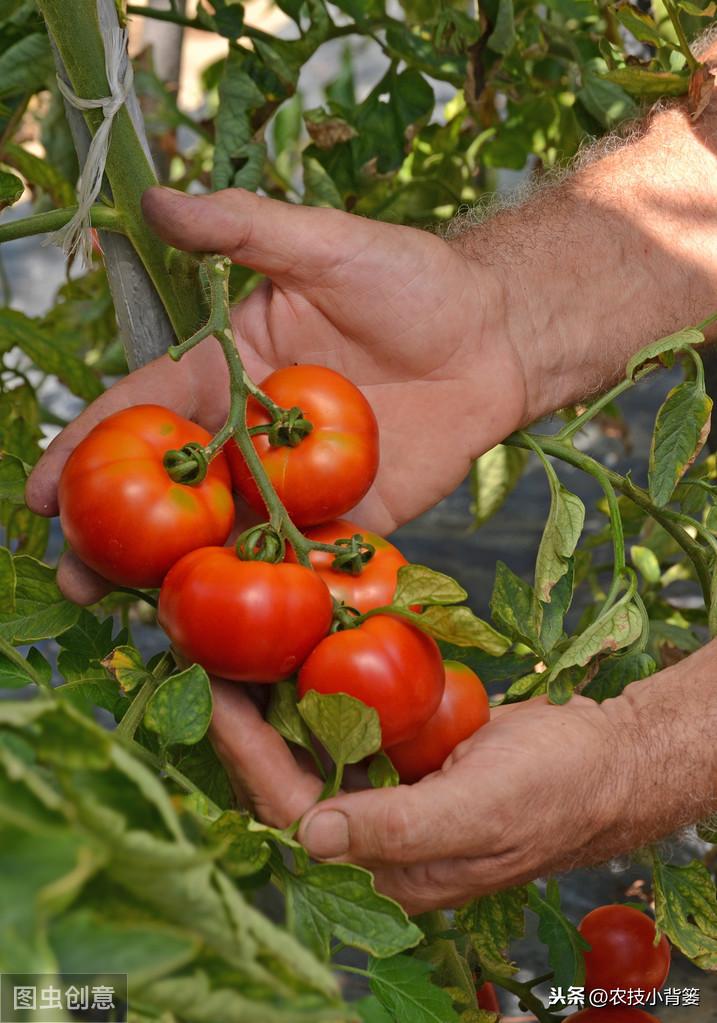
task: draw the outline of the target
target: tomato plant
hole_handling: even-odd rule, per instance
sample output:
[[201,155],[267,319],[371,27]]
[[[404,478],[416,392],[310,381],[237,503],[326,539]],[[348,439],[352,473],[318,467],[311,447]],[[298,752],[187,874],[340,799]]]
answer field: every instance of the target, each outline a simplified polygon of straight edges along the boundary
[[[358,388],[335,371],[319,366],[301,365],[288,367],[273,373],[260,385],[265,394],[280,407],[289,410],[297,407],[311,426],[310,432],[293,440],[289,435],[291,427],[254,436],[254,445],[261,458],[269,478],[293,521],[300,526],[314,525],[336,518],[353,508],[367,492],[376,474],[379,457],[378,427],[372,409]],[[263,512],[265,507],[253,477],[239,451],[231,443],[227,449],[235,487],[255,510]],[[252,430],[272,423],[271,415],[259,401],[251,400],[247,414],[247,424]]]
[[661,988],[669,973],[671,955],[669,942],[663,934],[656,945],[656,925],[647,915],[632,907],[621,905],[607,905],[593,910],[580,922],[579,931],[592,948],[585,952],[586,974],[586,988],[591,989],[641,988],[650,991]]
[[409,783],[416,782],[426,775],[439,769],[458,744],[471,736],[489,720],[490,714],[488,696],[480,679],[468,666],[458,662],[445,661],[445,686],[439,707],[414,736],[397,745],[390,747],[387,752],[402,781]]
[[[0,972],[39,970],[60,976],[76,963],[102,977],[110,965],[129,974],[133,1021],[270,1019],[275,1023],[411,1020],[422,1010],[446,1023],[497,1009],[475,990],[475,974],[504,986],[542,1023],[557,1023],[512,952],[531,916],[557,985],[580,984],[583,946],[555,882],[521,885],[471,901],[448,919],[437,913],[414,921],[376,891],[369,873],[346,864],[309,864],[292,831],[267,828],[242,808],[207,737],[212,711],[211,682],[199,662],[186,667],[154,630],[153,595],[114,592],[88,611],[69,604],[58,590],[53,564],[60,537],[22,501],[25,479],[51,430],[66,424],[77,410],[68,397],[92,402],[112,379],[190,341],[211,300],[205,333],[232,335],[227,308],[218,306],[208,266],[234,302],[270,285],[244,266],[222,267],[163,246],[140,216],[141,194],[159,178],[181,190],[237,188],[419,227],[441,223],[495,191],[505,170],[531,173],[566,164],[583,142],[636,115],[640,102],[704,89],[686,44],[714,15],[707,0],[645,4],[530,0],[399,4],[280,0],[268,26],[238,0],[139,6],[127,0],[3,0],[0,14],[0,243],[60,230],[75,218],[79,166],[108,105],[107,58],[99,22],[164,25],[216,43],[218,56],[197,82],[202,109],[188,111],[157,48],[143,47],[127,106],[120,104],[110,129],[102,186],[91,211],[94,251],[84,274],[77,257],[49,307],[45,262],[21,271],[25,241],[2,252],[0,322],[0,665]],[[322,773],[363,762],[371,785],[396,784],[376,720],[383,714],[420,727],[418,705],[435,712],[440,660],[424,628],[441,641],[443,656],[465,660],[504,703],[539,696],[562,703],[576,690],[599,702],[699,646],[717,620],[717,588],[713,587],[717,459],[695,460],[710,414],[698,347],[704,330],[691,328],[644,350],[615,388],[579,409],[563,410],[556,432],[515,435],[475,461],[469,478],[476,526],[498,511],[533,451],[544,459],[551,501],[532,584],[499,563],[491,599],[492,626],[470,614],[462,587],[438,573],[401,563],[395,550],[381,543],[361,574],[334,580],[333,552],[313,550],[322,526],[305,538],[272,498],[272,482],[300,525],[332,519],[360,500],[376,471],[377,441],[372,417],[355,386],[322,369],[287,367],[250,406],[251,440],[236,414],[223,438],[239,433],[245,452],[228,454],[247,497],[273,528],[251,552],[269,561],[240,561],[221,545],[232,521],[223,455],[198,485],[172,483],[161,468],[163,440],[135,408],[129,437],[62,488],[65,534],[86,560],[124,586],[157,586],[168,567],[159,613],[179,652],[226,675],[281,679],[306,656],[316,664],[317,688],[298,694],[291,679],[271,686],[270,720]],[[713,859],[673,862],[653,848],[649,860],[657,920],[674,944],[708,970],[717,968]],[[610,458],[607,470],[575,437],[584,426],[617,428],[620,396],[664,361],[686,376],[657,414],[646,486]],[[337,981],[333,951],[345,945],[365,957],[370,995],[349,1006]],[[358,611],[371,610],[397,591],[396,618],[373,618],[328,636],[332,605],[320,579]],[[583,504],[557,477],[561,462],[602,489],[582,543]],[[584,1023],[655,1023],[638,1008],[589,1009],[568,1018]],[[244,469],[248,450],[262,454],[270,509]],[[186,423],[168,445],[221,443]],[[99,105],[82,115],[58,92],[57,72],[75,94]],[[375,698],[376,710],[341,694],[347,662],[357,695]],[[330,419],[325,399],[344,394],[349,418]],[[358,655],[370,648],[382,668],[369,678]],[[115,536],[134,575],[117,577]],[[422,457],[423,420],[405,457]],[[335,72],[320,80],[339,44],[347,47]],[[300,563],[273,564],[286,544]],[[463,415],[435,404],[435,416]],[[275,923],[281,896],[289,908]]]
[[190,443],[207,444],[212,438],[204,429],[158,405],[140,405],[118,412],[99,423],[71,454],[62,473],[59,486],[60,517],[65,537],[76,554],[99,574],[116,583],[137,587],[157,587],[173,564],[194,548],[225,543],[233,524],[234,512],[228,467],[221,452],[211,463],[205,479],[195,487],[173,481],[162,463],[166,453]]
[[[398,569],[408,562],[397,548],[383,537],[344,519],[306,529],[305,535],[309,540],[324,544],[335,544],[337,540],[350,538],[357,535],[374,549],[373,557],[356,572],[332,567],[336,557],[335,553],[323,550],[313,550],[310,555],[311,564],[324,580],[335,599],[363,613],[390,604],[396,587]],[[287,555],[290,560],[296,560],[290,548]]]
[[378,712],[384,747],[390,747],[415,735],[439,706],[444,687],[444,669],[439,650],[433,639],[411,625],[392,617],[380,615],[369,619],[359,626],[337,632],[323,640],[312,652],[299,672],[298,685],[299,695],[304,696],[309,690],[321,693],[345,693],[358,699]]
[[292,675],[329,630],[332,614],[332,603],[328,589],[318,576],[303,566],[240,560],[230,548],[207,547],[192,552],[177,562],[164,580],[159,599],[159,621],[178,650],[189,660],[201,664],[208,672],[236,681],[275,682]]

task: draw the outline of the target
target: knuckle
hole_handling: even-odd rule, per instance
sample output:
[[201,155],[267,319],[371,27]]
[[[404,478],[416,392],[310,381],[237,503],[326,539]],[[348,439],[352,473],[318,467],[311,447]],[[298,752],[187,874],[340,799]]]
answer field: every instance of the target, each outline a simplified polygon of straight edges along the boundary
[[[372,819],[370,831],[366,838],[367,844],[378,860],[398,864],[410,863],[415,848],[414,825],[406,799],[390,798],[384,801],[381,811]],[[396,793],[401,791],[397,788]]]

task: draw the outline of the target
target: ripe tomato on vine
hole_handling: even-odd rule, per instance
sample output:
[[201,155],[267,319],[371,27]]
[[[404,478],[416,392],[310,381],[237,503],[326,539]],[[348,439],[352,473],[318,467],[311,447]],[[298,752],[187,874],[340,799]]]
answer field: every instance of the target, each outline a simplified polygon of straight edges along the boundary
[[137,405],[118,412],[101,421],[77,446],[68,459],[60,478],[58,498],[62,528],[69,545],[86,564],[112,582],[133,587],[157,587],[175,562],[195,548],[225,543],[234,522],[234,507],[227,461],[220,452],[212,461],[202,482],[194,486],[173,481],[164,465],[164,455],[189,443],[207,445],[212,436],[198,425],[159,405]]
[[[272,401],[285,410],[299,410],[311,429],[302,435],[303,428],[279,423],[272,424],[272,416],[260,402],[253,398],[249,402],[246,421],[251,432],[266,428],[252,439],[270,481],[292,520],[299,526],[317,525],[341,516],[355,506],[367,492],[376,475],[379,459],[378,425],[371,406],[358,388],[339,373],[321,366],[297,365],[275,371],[261,383],[261,389]],[[255,481],[236,445],[230,441],[227,451],[235,487],[256,512],[264,513],[266,508]]]

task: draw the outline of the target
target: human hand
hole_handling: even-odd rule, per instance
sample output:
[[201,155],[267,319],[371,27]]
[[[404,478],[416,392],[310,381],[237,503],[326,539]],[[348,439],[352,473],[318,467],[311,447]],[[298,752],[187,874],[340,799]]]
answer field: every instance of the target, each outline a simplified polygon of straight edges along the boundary
[[473,897],[527,881],[550,872],[601,861],[636,845],[629,811],[639,784],[635,747],[619,739],[627,701],[613,700],[601,705],[577,696],[565,706],[551,706],[543,698],[495,710],[491,722],[456,749],[441,770],[412,786],[345,793],[314,807],[322,786],[306,759],[294,759],[287,746],[240,690],[226,683],[212,727],[212,739],[239,793],[253,804],[256,813],[267,822],[282,828],[304,814],[298,837],[316,859],[363,864],[374,871],[378,890],[396,899],[411,913],[461,905]]
[[[269,279],[234,310],[234,326],[248,373],[258,382],[274,369],[297,361],[318,362],[339,370],[362,388],[377,414],[381,433],[381,467],[374,487],[355,514],[360,523],[383,534],[438,502],[462,480],[474,458],[521,424],[525,417],[525,380],[521,363],[499,331],[500,296],[490,272],[477,280],[475,265],[445,242],[426,232],[374,222],[335,211],[292,206],[235,189],[195,198],[163,189],[151,189],[145,196],[145,213],[163,239],[185,249],[218,251],[267,274]],[[218,344],[209,339],[175,365],[166,355],[122,380],[96,401],[51,444],[28,480],[27,504],[38,514],[57,515],[57,486],[66,458],[87,432],[107,415],[127,406],[157,400],[215,432],[224,420],[228,405],[228,376]],[[61,561],[57,582],[68,597],[84,604],[98,599],[109,587],[70,553]]]

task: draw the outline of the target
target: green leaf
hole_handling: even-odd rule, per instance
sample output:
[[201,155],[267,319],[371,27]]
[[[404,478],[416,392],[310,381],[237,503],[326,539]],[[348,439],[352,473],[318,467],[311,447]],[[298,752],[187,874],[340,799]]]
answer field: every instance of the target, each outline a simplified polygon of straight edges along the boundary
[[40,157],[14,142],[9,141],[5,143],[3,154],[4,161],[17,170],[34,186],[41,188],[51,197],[56,207],[61,208],[74,205],[76,201],[76,194],[74,185],[65,177],[49,159]]
[[493,619],[514,640],[522,643],[534,650],[540,650],[540,641],[534,630],[534,615],[535,597],[532,587],[508,568],[501,560],[496,563],[496,573],[494,586],[490,602],[490,608]]
[[133,647],[124,645],[115,648],[110,654],[101,661],[102,665],[117,682],[123,693],[129,693],[145,682],[152,675],[145,665],[139,652]]
[[300,941],[310,947],[320,958],[329,959],[330,937],[334,937],[353,947],[361,949],[378,958],[388,957],[419,944],[422,932],[411,922],[398,904],[375,891],[373,877],[368,870],[348,864],[321,864],[311,867],[300,875],[286,874],[287,919],[290,928]]
[[474,647],[494,655],[499,656],[510,648],[511,642],[508,638],[502,635],[486,622],[476,617],[470,609],[464,606],[453,606],[449,607],[433,606],[428,608],[422,613],[402,612],[403,616],[437,640],[465,647]]
[[286,740],[312,752],[314,751],[310,730],[298,710],[297,688],[295,683],[291,681],[284,681],[273,685],[266,720]]
[[547,882],[545,899],[542,898],[534,884],[528,886],[528,907],[539,917],[538,936],[547,947],[549,962],[554,974],[554,983],[556,987],[584,986],[585,977],[585,961],[583,952],[590,948],[589,943],[584,940],[575,926],[566,918],[561,909],[559,888],[556,880],[552,879]]
[[717,967],[717,902],[714,880],[704,864],[697,860],[685,866],[677,866],[664,863],[657,856],[653,858],[653,879],[657,927],[666,934],[670,941],[701,969],[714,971]]
[[84,658],[87,663],[93,660],[99,660],[111,651],[114,643],[113,636],[114,620],[110,617],[101,619],[86,609],[82,609],[77,622],[58,639],[58,643],[63,649],[74,653]]
[[644,347],[628,361],[626,369],[626,378],[634,379],[638,369],[647,362],[678,351],[686,347],[702,344],[705,340],[704,334],[695,328],[690,327],[659,339]]
[[661,577],[661,570],[659,561],[654,552],[649,548],[639,545],[633,545],[630,550],[631,558],[633,563],[648,584],[653,585],[658,585]]
[[712,404],[712,400],[697,382],[688,380],[672,389],[657,414],[651,447],[648,476],[650,497],[658,506],[664,506],[670,501],[678,481],[693,462],[702,448],[709,432]]
[[552,589],[549,603],[539,603],[536,609],[540,623],[540,642],[544,653],[549,654],[562,637],[565,616],[571,606],[574,586],[574,558],[569,558],[567,571]]
[[344,693],[321,694],[311,690],[298,703],[298,711],[310,729],[329,754],[337,766],[356,763],[378,751],[381,745],[381,731],[378,715],[375,709]]
[[385,1009],[375,996],[369,995],[354,1003],[354,1007],[359,1014],[362,1023],[394,1023],[395,1017]]
[[498,11],[494,29],[487,41],[487,46],[494,51],[502,55],[508,54],[514,47],[516,40],[516,33],[513,0],[498,0]]
[[432,969],[431,964],[406,956],[397,956],[390,959],[375,959],[369,961],[370,986],[373,993],[397,1023],[459,1023],[459,1017],[453,1008],[451,997],[448,992],[431,983],[430,976]]
[[150,698],[143,720],[145,727],[159,735],[161,744],[165,747],[176,744],[192,745],[200,741],[206,733],[212,717],[212,695],[208,675],[203,668],[195,664],[178,674],[174,675],[162,682]]
[[305,151],[302,159],[303,169],[304,193],[303,201],[305,205],[341,209],[345,208],[344,202],[338,189],[328,172],[318,160]]
[[128,974],[130,985],[138,988],[154,979],[170,974],[195,958],[200,948],[200,939],[189,931],[170,927],[160,921],[140,921],[133,919],[128,907],[126,919],[117,918],[115,906],[111,917],[81,906],[53,923],[49,932],[50,943],[57,957],[60,969],[66,973]]
[[476,526],[480,526],[494,515],[502,505],[521,477],[528,459],[528,452],[522,449],[498,445],[488,451],[473,463],[470,476],[470,485],[472,501],[471,510],[474,517]]
[[619,22],[639,40],[660,47],[674,45],[669,39],[665,39],[660,33],[654,18],[650,15],[633,6],[629,2],[617,5],[614,10]]
[[689,72],[677,72],[653,70],[632,66],[611,70],[601,75],[602,79],[619,87],[626,93],[642,101],[652,101],[665,97],[675,97],[687,94],[689,87],[690,76]]
[[250,117],[252,111],[260,108],[265,102],[264,96],[244,67],[245,58],[240,52],[232,49],[227,58],[219,90],[220,105],[215,124],[216,138],[212,176],[213,191],[230,187],[243,187],[255,192],[261,180],[266,150],[265,144],[254,141]]
[[551,591],[558,581],[569,571],[570,561],[582,532],[585,515],[585,508],[579,497],[569,491],[558,482],[553,473],[548,473],[551,492],[551,506],[536,558],[535,575],[535,591],[540,602],[549,603],[551,599]]
[[418,564],[410,564],[399,567],[396,588],[391,604],[402,607],[437,605],[448,605],[460,603],[467,598],[467,593],[462,586],[449,576]]
[[3,453],[0,457],[0,500],[6,500],[16,504],[22,504],[24,500],[25,483],[29,474],[29,467],[20,459],[11,454]]
[[12,651],[13,656],[0,652],[0,689],[19,688],[40,683],[49,686],[52,678],[52,668],[50,664],[37,648],[33,647],[28,651],[27,658],[23,658],[18,651]]
[[583,81],[583,86],[577,93],[578,98],[591,115],[605,128],[612,128],[622,121],[637,114],[637,107],[626,91],[613,81],[593,73],[585,73]]
[[657,669],[654,659],[646,653],[629,653],[622,656],[607,657],[601,664],[598,672],[582,691],[582,695],[598,702],[618,696],[630,683],[651,676]]
[[244,8],[240,0],[213,0],[214,13],[212,19],[218,33],[231,41],[241,35],[244,21]]
[[0,211],[7,207],[11,206],[15,203],[22,197],[24,190],[24,185],[20,178],[13,174],[0,169]]
[[531,672],[519,678],[510,685],[505,694],[503,702],[508,703],[519,702],[524,699],[537,693],[540,687],[546,688],[547,672],[539,673]]
[[468,934],[472,945],[480,961],[486,969],[501,976],[508,977],[517,972],[517,967],[507,961],[505,954],[513,941],[523,937],[525,930],[525,908],[528,901],[528,887],[519,886],[477,899],[456,912],[455,921],[460,930]]
[[248,813],[231,810],[224,813],[213,822],[209,830],[209,837],[225,848],[221,855],[223,866],[233,877],[243,877],[252,875],[262,869],[270,857],[271,848],[262,833],[250,830],[249,826],[251,819]]
[[16,644],[27,643],[58,636],[72,626],[80,615],[80,608],[64,599],[56,584],[54,570],[26,555],[21,555],[13,559],[16,578],[15,605],[13,610],[0,612],[0,637]]
[[178,747],[170,752],[170,760],[180,771],[200,788],[203,793],[222,809],[234,806],[234,795],[225,768],[217,756],[209,740],[205,738],[192,747]]
[[397,787],[400,782],[399,776],[388,755],[385,751],[379,751],[372,759],[368,769],[368,780],[373,788]]
[[626,595],[605,614],[598,618],[573,640],[552,666],[548,680],[548,692],[552,694],[550,687],[552,682],[563,670],[577,666],[584,667],[590,663],[594,657],[606,652],[612,652],[629,646],[641,637],[643,628],[643,617],[638,607],[632,602],[632,598]]
[[54,75],[54,63],[47,34],[44,31],[27,35],[0,53],[0,97],[10,96],[14,94],[38,91]]
[[691,16],[698,17],[713,17],[717,11],[717,4],[714,0],[702,8],[689,0],[677,0],[677,6]]
[[7,308],[0,308],[0,345],[7,344],[16,345],[39,367],[47,373],[56,375],[73,393],[87,401],[91,401],[102,393],[103,389],[102,383],[92,369],[74,355],[66,351],[56,340],[41,330],[37,322],[18,311]]
[[14,615],[16,611],[16,591],[17,583],[14,559],[10,551],[5,547],[0,547],[0,615]]

